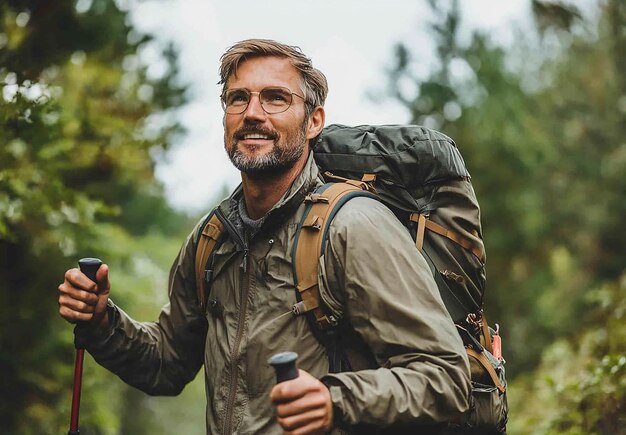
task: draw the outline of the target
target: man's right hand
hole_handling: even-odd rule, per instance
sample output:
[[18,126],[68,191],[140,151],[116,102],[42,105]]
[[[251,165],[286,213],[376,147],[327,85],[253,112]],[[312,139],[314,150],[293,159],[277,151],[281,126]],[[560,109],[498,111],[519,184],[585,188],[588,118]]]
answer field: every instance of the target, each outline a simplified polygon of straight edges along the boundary
[[71,323],[81,322],[85,322],[94,328],[105,328],[109,326],[109,321],[106,308],[109,296],[110,284],[108,278],[108,266],[104,264],[97,270],[96,277],[97,284],[92,281],[77,268],[70,269],[65,274],[64,282],[58,286],[59,296],[59,315]]

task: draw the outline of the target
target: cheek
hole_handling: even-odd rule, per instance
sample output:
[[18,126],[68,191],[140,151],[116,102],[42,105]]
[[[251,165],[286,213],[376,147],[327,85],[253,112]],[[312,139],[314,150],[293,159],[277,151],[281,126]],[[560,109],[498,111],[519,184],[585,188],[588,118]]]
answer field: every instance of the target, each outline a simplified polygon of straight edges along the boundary
[[302,124],[304,121],[302,116],[298,116],[295,114],[291,114],[283,119],[277,120],[274,123],[274,128],[284,133],[292,135],[302,130]]
[[237,126],[237,122],[229,116],[225,116],[223,119],[223,123],[224,135],[225,140],[229,140],[233,137],[232,136],[236,130]]

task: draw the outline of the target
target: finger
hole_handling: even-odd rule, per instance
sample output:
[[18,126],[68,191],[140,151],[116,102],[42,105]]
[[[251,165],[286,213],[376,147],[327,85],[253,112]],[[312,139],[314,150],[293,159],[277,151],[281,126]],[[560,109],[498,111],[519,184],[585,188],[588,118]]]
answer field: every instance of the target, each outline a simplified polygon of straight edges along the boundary
[[97,288],[96,284],[91,280],[77,268],[73,268],[68,270],[65,274],[65,281],[74,287],[87,291],[94,293],[97,292]]
[[285,431],[294,431],[299,428],[303,428],[306,426],[320,428],[322,427],[325,421],[325,409],[315,409],[303,413],[287,417],[278,417],[277,421]]
[[276,407],[276,414],[280,417],[287,417],[307,412],[316,409],[323,408],[326,404],[324,395],[311,393],[293,401],[278,404]]
[[91,320],[94,314],[88,313],[83,313],[75,311],[65,306],[61,305],[59,309],[59,313],[61,317],[68,321],[72,323],[81,322],[87,322]]
[[72,299],[83,302],[89,305],[94,305],[98,302],[98,297],[96,294],[77,288],[66,282],[63,282],[58,288],[60,296],[66,296]]
[[77,312],[84,313],[93,313],[95,310],[96,304],[89,304],[72,298],[66,295],[61,295],[59,298],[59,304],[72,310]]
[[110,289],[109,276],[109,270],[108,265],[102,264],[96,273],[96,280],[99,294],[108,293]]
[[287,417],[278,417],[278,422],[284,430],[293,430],[298,428],[309,424],[317,420],[324,420],[324,409],[315,409],[310,411],[309,411]]
[[293,381],[285,381],[275,386],[270,393],[270,397],[271,401],[277,404],[282,403],[293,401],[298,399],[306,394],[308,390],[301,384],[287,385],[283,385]]
[[287,402],[295,400],[316,389],[319,381],[308,373],[302,370],[298,370],[299,374],[297,378],[277,384],[270,393],[270,399],[275,403]]

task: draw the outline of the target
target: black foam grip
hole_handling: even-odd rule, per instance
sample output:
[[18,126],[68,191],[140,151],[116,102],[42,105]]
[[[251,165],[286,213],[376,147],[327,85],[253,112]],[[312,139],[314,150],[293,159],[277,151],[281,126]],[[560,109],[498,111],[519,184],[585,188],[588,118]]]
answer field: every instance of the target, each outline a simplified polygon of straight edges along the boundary
[[96,273],[99,268],[102,264],[101,260],[97,258],[84,258],[79,260],[78,264],[81,271],[84,274],[90,279],[96,283]]
[[288,380],[294,379],[298,377],[298,371],[296,363],[298,355],[294,352],[284,352],[273,355],[269,360],[268,363],[273,366],[276,372],[277,384]]

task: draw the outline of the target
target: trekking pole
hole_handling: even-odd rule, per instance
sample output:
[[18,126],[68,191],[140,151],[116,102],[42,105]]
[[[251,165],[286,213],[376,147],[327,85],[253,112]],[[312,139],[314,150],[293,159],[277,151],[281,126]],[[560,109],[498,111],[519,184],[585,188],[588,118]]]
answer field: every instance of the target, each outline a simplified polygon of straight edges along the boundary
[[277,383],[278,383],[297,378],[299,376],[296,362],[298,354],[294,352],[281,352],[283,353],[274,354],[268,361],[269,364],[273,366],[276,372]]
[[[78,426],[82,378],[84,355],[84,349],[76,342],[76,352],[74,373],[73,390],[71,411],[70,428],[67,435],[79,435],[79,430]],[[96,272],[102,264],[102,261],[96,258],[84,258],[78,261],[81,272],[94,282],[96,282]]]

